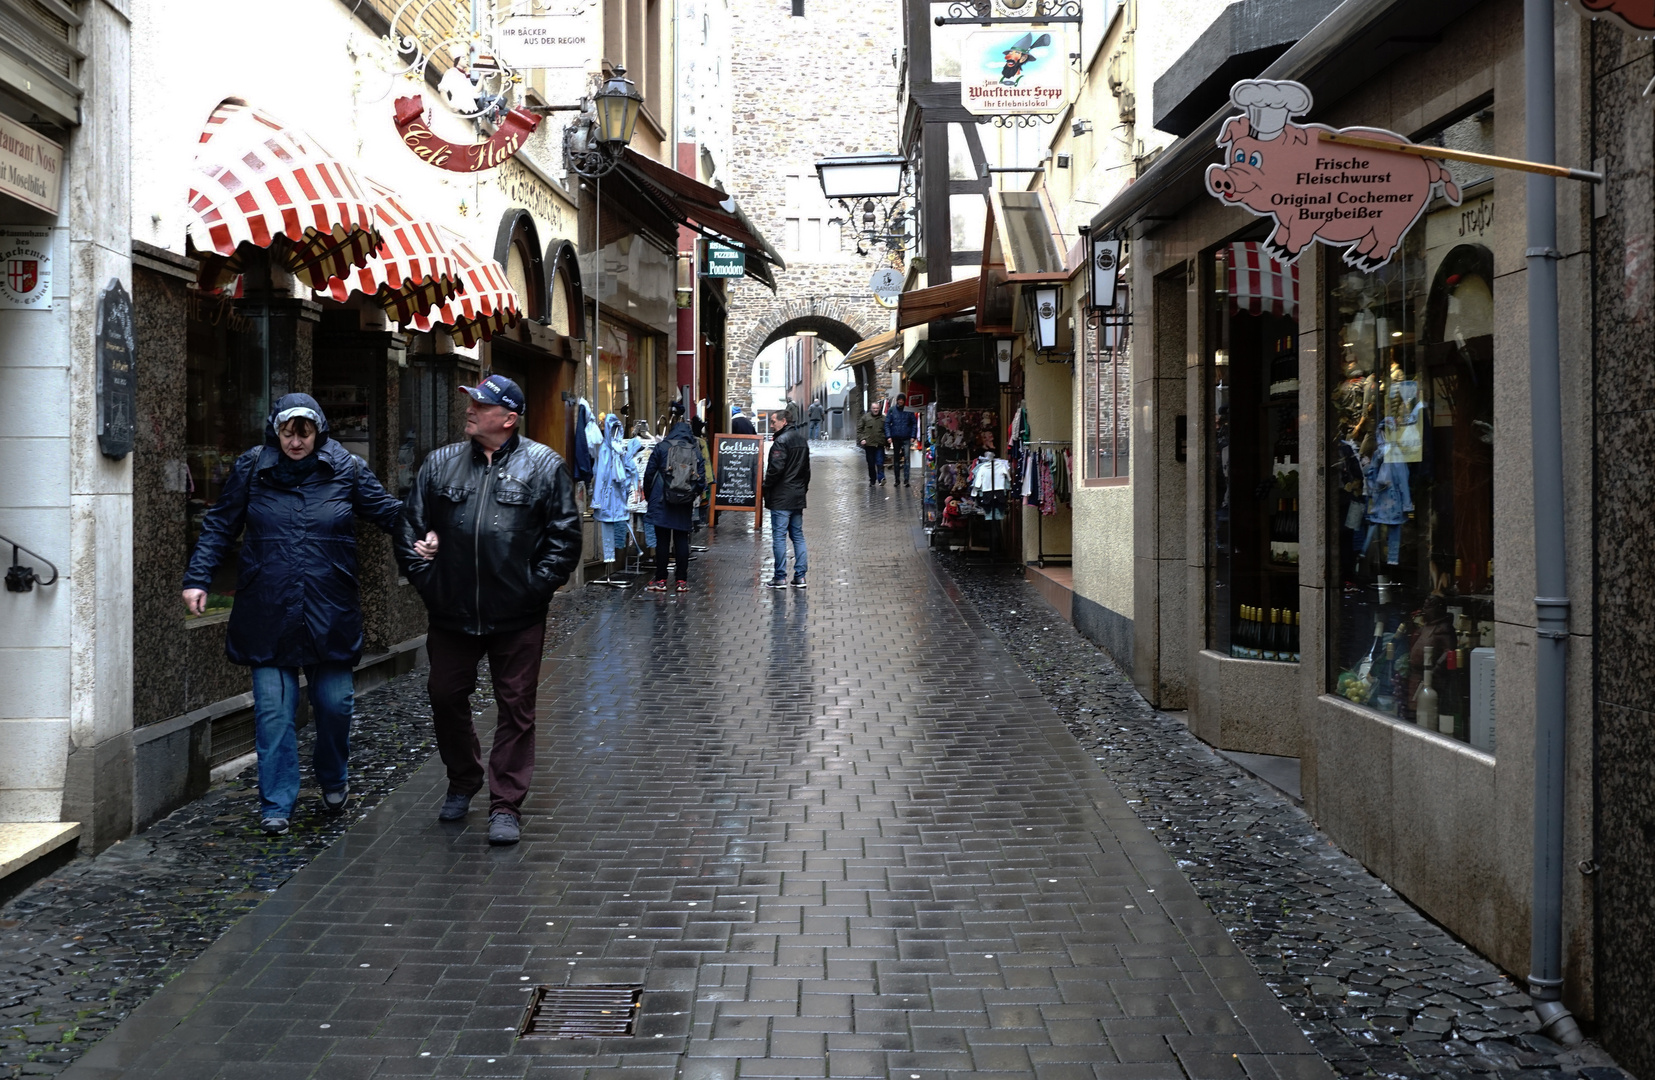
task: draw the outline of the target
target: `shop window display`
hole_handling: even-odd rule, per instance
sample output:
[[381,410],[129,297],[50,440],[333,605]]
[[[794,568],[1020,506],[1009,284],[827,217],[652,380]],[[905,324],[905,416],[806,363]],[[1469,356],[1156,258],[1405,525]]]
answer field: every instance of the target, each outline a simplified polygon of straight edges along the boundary
[[[237,456],[263,441],[265,418],[269,408],[267,359],[263,343],[264,321],[243,316],[235,299],[223,294],[192,291],[189,295],[187,328],[185,453],[187,472],[185,561],[199,538],[204,515],[217,502]],[[233,600],[240,557],[223,559],[208,591],[207,615],[229,610]]]
[[1493,649],[1493,256],[1486,247],[1466,240],[1460,207],[1444,207],[1427,214],[1390,264],[1372,273],[1354,272],[1334,258],[1326,259],[1331,347],[1329,475],[1333,585],[1330,618],[1330,690],[1350,700],[1493,752]]
[[1131,314],[1111,311],[1099,318],[1084,331],[1085,350],[1083,371],[1085,402],[1083,417],[1085,428],[1085,478],[1089,480],[1125,480],[1130,474],[1131,373],[1127,331]]
[[1207,442],[1208,648],[1232,657],[1279,662],[1299,660],[1298,499],[1300,472],[1298,438],[1298,266],[1275,261],[1256,240],[1223,245],[1208,255],[1205,278],[1208,292],[1206,386],[1211,426]]

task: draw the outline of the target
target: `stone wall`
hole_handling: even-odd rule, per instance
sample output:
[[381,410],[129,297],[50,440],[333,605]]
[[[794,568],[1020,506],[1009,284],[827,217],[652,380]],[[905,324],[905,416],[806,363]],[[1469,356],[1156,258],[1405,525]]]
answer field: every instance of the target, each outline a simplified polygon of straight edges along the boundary
[[[730,185],[746,213],[787,262],[788,269],[776,272],[777,293],[744,278],[732,288],[728,334],[728,401],[750,403],[752,366],[767,337],[787,321],[809,313],[809,297],[818,297],[817,312],[834,311],[832,318],[864,337],[892,327],[891,313],[872,302],[867,280],[880,265],[879,256],[859,257],[847,235],[844,255],[806,254],[787,248],[785,174],[803,172],[818,198],[813,163],[823,156],[856,152],[892,152],[898,149],[897,72],[892,60],[902,43],[899,0],[804,0],[805,15],[792,17],[792,0],[762,0],[732,6],[734,21],[730,68],[735,94]],[[838,347],[827,327],[821,336]]]

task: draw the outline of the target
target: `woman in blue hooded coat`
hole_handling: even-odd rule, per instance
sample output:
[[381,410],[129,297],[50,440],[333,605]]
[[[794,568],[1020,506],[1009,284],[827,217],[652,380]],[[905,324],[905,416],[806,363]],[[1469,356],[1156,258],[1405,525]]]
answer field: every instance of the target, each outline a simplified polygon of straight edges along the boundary
[[264,443],[237,458],[220,497],[205,514],[202,531],[184,578],[183,600],[194,615],[203,613],[213,572],[226,558],[237,535],[243,535],[237,588],[225,642],[228,659],[252,669],[262,828],[271,835],[287,831],[300,786],[295,720],[301,670],[306,675],[316,727],[314,769],[326,810],[340,813],[346,804],[349,729],[354,703],[353,671],[364,646],[357,574],[356,515],[364,516],[392,536],[400,562],[413,558],[412,543],[402,519],[402,502],[386,492],[364,461],[328,438],[328,422],[318,403],[306,393],[280,397],[267,419]]

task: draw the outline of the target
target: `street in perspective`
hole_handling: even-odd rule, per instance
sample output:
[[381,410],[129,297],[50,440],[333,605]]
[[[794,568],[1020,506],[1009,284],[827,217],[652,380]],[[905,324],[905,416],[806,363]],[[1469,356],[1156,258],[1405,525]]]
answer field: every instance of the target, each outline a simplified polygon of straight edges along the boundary
[[191,1080],[274,1078],[1288,1080],[1655,1080],[1655,683],[1642,676],[1655,645],[1655,218],[1655,2],[1646,0],[619,0],[0,0],[0,1077]]

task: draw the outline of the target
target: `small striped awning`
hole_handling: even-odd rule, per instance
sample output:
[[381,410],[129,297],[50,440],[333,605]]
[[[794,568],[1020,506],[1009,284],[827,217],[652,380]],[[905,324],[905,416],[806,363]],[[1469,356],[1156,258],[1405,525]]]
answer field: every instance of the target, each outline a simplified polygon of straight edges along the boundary
[[1299,278],[1297,262],[1285,264],[1272,257],[1258,241],[1231,243],[1228,252],[1227,289],[1235,311],[1258,315],[1266,314],[1297,319],[1299,310]]
[[219,280],[234,274],[239,245],[246,243],[261,248],[279,247],[283,265],[313,289],[322,291],[329,280],[364,264],[381,242],[367,189],[351,168],[327,155],[306,136],[237,98],[228,98],[214,110],[200,136],[189,195],[187,233],[197,251],[218,256],[209,272]]
[[499,331],[516,326],[522,317],[520,300],[508,282],[504,268],[494,260],[480,257],[465,241],[444,229],[444,239],[464,289],[447,302],[412,317],[411,324],[423,333],[438,325],[447,327],[456,340],[468,347],[490,339]]
[[374,200],[373,207],[382,242],[365,264],[329,281],[327,291],[336,301],[344,302],[354,290],[374,298],[396,323],[405,323],[454,297],[462,288],[459,272],[434,223],[410,213],[396,193],[369,178],[364,181]]

